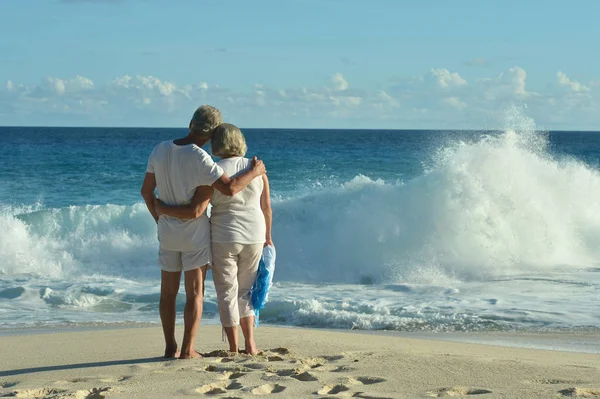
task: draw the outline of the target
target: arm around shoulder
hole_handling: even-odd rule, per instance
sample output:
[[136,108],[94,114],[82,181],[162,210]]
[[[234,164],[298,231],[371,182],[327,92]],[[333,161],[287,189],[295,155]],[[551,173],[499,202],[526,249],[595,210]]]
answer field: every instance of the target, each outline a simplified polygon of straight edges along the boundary
[[213,183],[212,187],[227,196],[233,196],[241,191],[252,182],[253,179],[266,173],[266,169],[263,161],[258,160],[255,156],[252,161],[252,167],[247,171],[238,175],[235,178],[231,179],[224,174]]

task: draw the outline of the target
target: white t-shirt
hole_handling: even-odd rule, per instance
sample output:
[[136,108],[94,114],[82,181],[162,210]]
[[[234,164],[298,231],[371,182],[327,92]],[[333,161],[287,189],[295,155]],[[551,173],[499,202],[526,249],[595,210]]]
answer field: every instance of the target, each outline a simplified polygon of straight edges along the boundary
[[[213,160],[207,152],[193,144],[179,146],[170,141],[166,141],[161,143],[154,149],[149,158],[147,172],[155,174],[159,199],[169,205],[185,205],[190,203],[198,186],[211,186],[224,172]],[[161,215],[158,222],[158,238],[162,249],[177,251],[195,251],[210,245],[210,225],[207,217],[204,213],[201,217],[195,219],[183,220],[165,215]]]
[[[232,197],[226,196],[215,190],[212,199],[211,217],[210,221],[212,238],[212,242],[223,243],[257,244],[265,242],[266,224],[260,204],[260,200],[264,185],[262,176],[258,176],[244,189]],[[218,164],[228,176],[232,177],[251,168],[251,160],[241,157],[233,157],[219,161]]]

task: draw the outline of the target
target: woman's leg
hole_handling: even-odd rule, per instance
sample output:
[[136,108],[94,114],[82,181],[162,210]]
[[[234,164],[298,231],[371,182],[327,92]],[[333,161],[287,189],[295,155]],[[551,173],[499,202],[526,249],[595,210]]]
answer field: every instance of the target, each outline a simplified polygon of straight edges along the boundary
[[238,269],[237,262],[240,245],[227,243],[212,243],[212,273],[218,300],[218,305],[221,322],[226,332],[231,352],[238,352],[239,348],[237,329],[239,323],[238,300],[238,284],[237,277]]
[[253,355],[258,353],[254,338],[254,320],[255,322],[254,309],[251,303],[250,291],[255,281],[259,263],[262,254],[263,244],[245,244],[240,252],[238,259],[238,273],[237,278],[239,287],[238,290],[238,302],[240,322],[245,340],[245,348],[247,353]]

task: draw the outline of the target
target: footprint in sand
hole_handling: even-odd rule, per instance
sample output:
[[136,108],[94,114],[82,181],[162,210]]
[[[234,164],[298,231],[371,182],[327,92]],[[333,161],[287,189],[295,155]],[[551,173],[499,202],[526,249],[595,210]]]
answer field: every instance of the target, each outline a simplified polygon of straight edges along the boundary
[[242,377],[246,375],[246,373],[238,371],[227,371],[223,373],[222,378],[222,379],[229,380],[234,380]]
[[312,368],[317,368],[322,367],[328,362],[323,358],[318,357],[320,358],[308,358],[300,359],[301,363]]
[[4,381],[6,382],[0,382],[0,388],[11,388],[17,385],[17,382],[10,382]]
[[231,352],[224,350],[217,350],[201,355],[205,358],[226,358],[235,357],[239,356],[239,354],[232,352]]
[[339,384],[340,385],[329,385],[325,386],[317,392],[317,394],[322,395],[336,395],[343,392],[349,391],[350,389],[348,386]]
[[534,383],[546,385],[570,384],[574,384],[585,383],[585,382],[556,379],[541,379],[537,380],[533,380],[529,382]]
[[277,384],[265,384],[252,389],[250,392],[255,395],[266,395],[279,393],[283,392],[286,388],[287,387]]
[[243,388],[243,385],[234,380],[230,382],[225,381],[221,382],[203,385],[195,390],[198,393],[206,395],[218,395],[227,393],[231,390],[238,390]]
[[309,382],[318,381],[318,378],[312,374],[308,372],[305,372],[301,373],[294,373],[290,376],[295,379],[302,382]]
[[322,356],[322,358],[328,361],[332,362],[341,360],[345,358],[345,356],[343,355],[336,355],[334,356]]
[[9,394],[4,397],[11,397],[33,399],[38,399],[55,398],[62,394],[69,392],[61,389],[51,388],[39,388],[37,389],[28,389],[16,390]]
[[217,383],[207,384],[200,387],[196,389],[196,392],[206,395],[217,395],[227,393],[227,388],[226,390],[227,383],[225,382],[220,382],[222,383]]
[[600,389],[594,388],[582,388],[574,387],[559,391],[558,393],[565,397],[591,398],[595,398],[600,397]]
[[278,376],[283,377],[291,377],[291,376],[300,374],[304,372],[304,369],[298,368],[294,369],[290,369],[276,370],[272,371],[278,375]]
[[112,387],[102,387],[100,388],[93,388],[90,390],[80,390],[75,392],[73,396],[74,399],[105,399],[108,393],[112,392]]
[[350,377],[348,378],[348,382],[349,384],[358,385],[370,385],[385,382],[386,380],[382,378],[374,377]]
[[268,367],[264,364],[258,363],[251,363],[249,364],[245,364],[245,367],[249,368],[247,369],[258,370],[262,370],[267,368]]
[[372,396],[363,392],[357,392],[351,397],[355,398],[366,399],[392,399],[394,398],[377,396]]
[[283,355],[287,355],[291,353],[291,350],[287,348],[282,347],[278,348],[269,350],[271,352],[278,353],[276,354]]
[[346,366],[339,366],[334,369],[330,371],[333,372],[338,373],[345,372],[350,372],[355,370],[354,368]]
[[484,389],[469,388],[459,387],[454,387],[452,388],[442,388],[427,392],[426,394],[431,397],[450,397],[463,396],[480,395],[492,393],[492,391]]
[[92,379],[88,377],[78,377],[80,378],[76,378],[69,380],[69,382],[74,383],[88,382]]

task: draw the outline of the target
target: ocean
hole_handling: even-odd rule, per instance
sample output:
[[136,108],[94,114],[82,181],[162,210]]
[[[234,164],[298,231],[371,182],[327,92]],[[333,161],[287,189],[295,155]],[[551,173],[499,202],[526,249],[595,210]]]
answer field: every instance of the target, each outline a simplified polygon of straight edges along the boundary
[[[257,155],[266,162],[272,189],[274,217],[273,237],[278,252],[277,267],[268,305],[261,313],[261,323],[325,328],[422,332],[535,331],[596,330],[600,329],[600,132],[538,132],[530,119],[520,116],[509,119],[506,129],[495,131],[412,131],[243,129],[251,155]],[[159,279],[156,228],[139,195],[149,153],[158,142],[186,135],[186,129],[5,127],[0,128],[0,328],[158,324]],[[216,298],[212,281],[208,281],[202,323],[218,323]],[[177,310],[182,313],[184,292]]]

